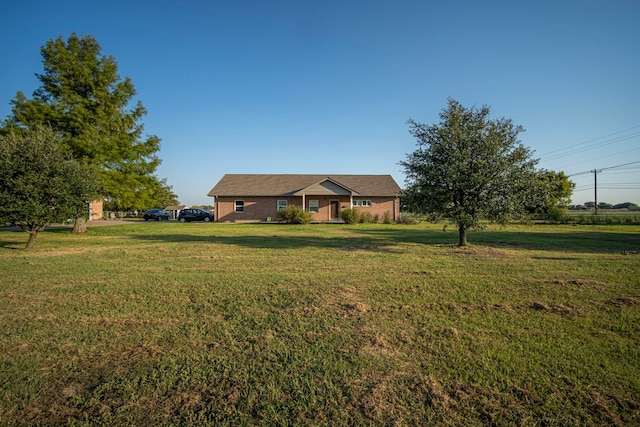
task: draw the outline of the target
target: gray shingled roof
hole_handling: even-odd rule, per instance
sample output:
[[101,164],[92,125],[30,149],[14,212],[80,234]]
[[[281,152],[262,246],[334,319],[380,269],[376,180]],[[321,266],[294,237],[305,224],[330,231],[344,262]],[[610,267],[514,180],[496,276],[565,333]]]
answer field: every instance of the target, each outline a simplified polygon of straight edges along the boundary
[[329,175],[303,174],[299,175],[293,174],[225,174],[221,180],[213,187],[207,196],[280,196],[291,195],[303,189],[328,179],[356,192],[361,196],[400,196],[401,189],[390,175]]

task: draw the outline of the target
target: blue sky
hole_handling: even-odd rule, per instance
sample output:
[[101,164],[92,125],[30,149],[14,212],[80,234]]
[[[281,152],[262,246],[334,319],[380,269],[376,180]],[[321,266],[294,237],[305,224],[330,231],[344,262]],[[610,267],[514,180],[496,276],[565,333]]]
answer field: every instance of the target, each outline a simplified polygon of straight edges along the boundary
[[577,185],[574,203],[593,201],[593,170],[598,168],[598,201],[640,203],[640,4],[637,0],[435,1],[420,0],[284,1],[275,0],[27,1],[5,3],[0,16],[0,118],[10,114],[10,101],[19,90],[30,96],[40,83],[33,74],[43,72],[40,48],[48,40],[73,33],[94,35],[105,54],[116,57],[121,77],[130,77],[148,114],[144,117],[145,132],[162,138],[158,177],[167,179],[183,204],[213,204],[207,193],[225,173],[262,173],[391,174],[402,187],[405,179],[399,162],[417,148],[405,122],[410,118],[429,124],[437,123],[449,96],[468,107],[490,105],[493,117],[507,117],[526,128],[520,140],[540,157],[539,167],[568,173]]

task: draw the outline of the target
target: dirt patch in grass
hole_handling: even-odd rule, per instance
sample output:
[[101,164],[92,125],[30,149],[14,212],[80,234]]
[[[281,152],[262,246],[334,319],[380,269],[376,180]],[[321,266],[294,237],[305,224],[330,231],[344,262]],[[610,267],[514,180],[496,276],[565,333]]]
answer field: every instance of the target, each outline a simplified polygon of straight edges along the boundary
[[370,338],[361,349],[362,352],[371,355],[378,357],[393,357],[398,353],[396,348],[391,344],[386,336],[376,331]]
[[615,306],[622,308],[629,306],[633,306],[640,305],[640,296],[628,296],[624,297],[620,297],[609,301],[609,303]]
[[364,303],[360,302],[356,302],[352,303],[346,303],[342,305],[342,308],[346,311],[352,314],[359,315],[361,315],[371,310],[370,306]]
[[481,259],[486,260],[512,258],[514,255],[509,251],[493,247],[472,245],[463,247],[455,246],[449,246],[448,254],[455,256],[466,258]]
[[570,307],[568,307],[562,304],[553,305],[552,307],[540,302],[536,301],[529,304],[529,308],[539,311],[568,315],[572,314],[576,314],[576,310]]
[[358,289],[352,286],[347,286],[349,287],[339,288],[329,294],[329,298],[327,300],[327,304],[336,308],[338,313],[342,313],[340,317],[348,317],[361,316],[373,309],[370,305],[360,301],[361,297],[360,297]]
[[[561,304],[550,305],[537,301],[527,304],[467,304],[447,302],[448,303],[431,303],[395,306],[385,308],[375,311],[386,312],[392,312],[404,310],[437,311],[447,313],[453,313],[460,316],[464,316],[470,313],[481,311],[480,312],[500,311],[508,313],[513,313],[524,310],[532,310],[564,315],[580,315],[580,310]],[[457,336],[451,330],[449,336]]]

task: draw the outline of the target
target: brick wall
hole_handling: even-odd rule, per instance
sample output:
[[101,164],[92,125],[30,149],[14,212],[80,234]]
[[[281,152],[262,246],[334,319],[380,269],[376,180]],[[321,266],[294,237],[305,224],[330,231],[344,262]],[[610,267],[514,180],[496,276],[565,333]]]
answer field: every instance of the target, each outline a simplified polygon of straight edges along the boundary
[[[273,221],[277,221],[277,214],[278,200],[287,200],[289,205],[302,206],[302,197],[218,197],[214,205],[216,221],[231,222],[246,222],[267,221],[268,217]],[[332,221],[332,201],[338,201],[338,211],[350,207],[350,198],[346,196],[316,196],[310,195],[305,197],[305,209],[309,210],[309,200],[318,200],[318,212],[313,214],[313,221]],[[393,221],[397,220],[400,214],[399,199],[395,197],[357,197],[353,200],[371,200],[371,207],[356,207],[362,211],[366,211],[378,216],[382,222],[385,212],[389,212]],[[235,213],[235,200],[244,200],[244,213]]]

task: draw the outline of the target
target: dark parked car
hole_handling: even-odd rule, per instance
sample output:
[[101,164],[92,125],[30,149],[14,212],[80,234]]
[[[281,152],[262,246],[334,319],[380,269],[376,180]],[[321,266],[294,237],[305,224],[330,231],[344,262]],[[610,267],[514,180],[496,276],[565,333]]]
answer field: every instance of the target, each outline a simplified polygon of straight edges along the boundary
[[170,219],[170,214],[167,212],[161,209],[149,209],[151,210],[147,210],[143,216],[144,220],[146,221],[150,220],[154,220],[159,221],[163,219],[168,220]]
[[185,209],[180,212],[178,217],[178,221],[183,222],[200,221],[209,222],[213,221],[213,213],[202,209]]

